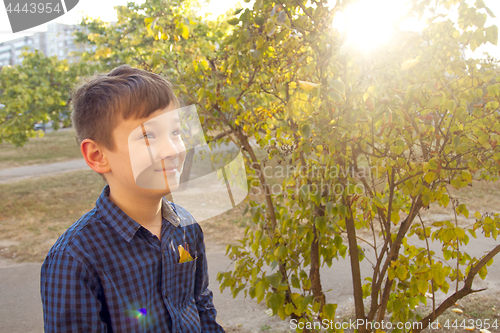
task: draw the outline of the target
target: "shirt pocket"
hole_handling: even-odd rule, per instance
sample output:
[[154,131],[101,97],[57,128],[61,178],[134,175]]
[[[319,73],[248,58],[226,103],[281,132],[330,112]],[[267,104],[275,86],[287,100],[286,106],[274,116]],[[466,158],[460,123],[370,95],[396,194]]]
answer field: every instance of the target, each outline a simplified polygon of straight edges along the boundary
[[180,307],[185,307],[191,300],[194,304],[194,288],[196,272],[197,257],[191,261],[186,262],[182,263],[177,263],[173,265],[172,279],[167,283],[169,284],[168,288],[170,291],[170,295],[173,295],[173,301],[174,305]]

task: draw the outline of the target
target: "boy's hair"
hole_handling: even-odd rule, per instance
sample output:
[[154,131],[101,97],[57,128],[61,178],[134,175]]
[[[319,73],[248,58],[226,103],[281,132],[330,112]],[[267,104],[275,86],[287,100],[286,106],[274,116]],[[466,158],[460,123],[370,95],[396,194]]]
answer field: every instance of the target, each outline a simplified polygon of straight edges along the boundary
[[115,68],[106,74],[97,74],[90,77],[83,78],[71,93],[72,112],[71,117],[73,126],[75,130],[77,142],[79,146],[84,139],[91,139],[112,151],[116,150],[116,145],[112,138],[112,133],[120,118],[127,119],[131,117],[137,118],[146,118],[155,111],[166,108],[173,102],[176,108],[180,107],[179,101],[174,93],[172,84],[160,75],[126,65],[122,65]]

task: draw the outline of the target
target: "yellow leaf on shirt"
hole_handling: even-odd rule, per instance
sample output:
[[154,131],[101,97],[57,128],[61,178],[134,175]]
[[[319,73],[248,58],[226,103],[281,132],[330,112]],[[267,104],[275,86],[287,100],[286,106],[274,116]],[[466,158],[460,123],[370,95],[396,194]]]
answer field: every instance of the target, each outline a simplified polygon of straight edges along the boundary
[[178,247],[180,256],[179,263],[182,263],[192,261],[193,259],[187,250],[186,251],[182,245],[179,245]]

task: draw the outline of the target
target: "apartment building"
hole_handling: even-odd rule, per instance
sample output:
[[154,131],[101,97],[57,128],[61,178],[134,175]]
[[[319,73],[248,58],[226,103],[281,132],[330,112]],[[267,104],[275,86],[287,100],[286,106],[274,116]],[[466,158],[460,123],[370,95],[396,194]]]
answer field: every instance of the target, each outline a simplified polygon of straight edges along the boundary
[[30,51],[38,50],[42,52],[47,56],[56,56],[60,59],[66,59],[70,61],[78,60],[74,53],[83,51],[89,48],[87,45],[75,42],[75,37],[71,34],[76,30],[82,31],[83,27],[79,25],[68,25],[54,22],[48,24],[46,32],[39,32],[32,35],[0,43],[0,67],[9,65],[13,66],[22,63],[22,56],[21,54],[23,47],[27,46]]

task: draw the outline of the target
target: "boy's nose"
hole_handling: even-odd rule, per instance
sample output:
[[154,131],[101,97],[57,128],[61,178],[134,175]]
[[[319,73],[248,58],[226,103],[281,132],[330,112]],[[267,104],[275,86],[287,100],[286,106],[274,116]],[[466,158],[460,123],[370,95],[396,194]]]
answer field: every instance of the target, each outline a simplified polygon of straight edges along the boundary
[[[159,152],[158,152],[160,159],[171,159],[177,157],[185,148],[182,146],[173,144],[172,142],[163,142],[159,148]],[[171,140],[167,140],[165,141],[169,141]]]

